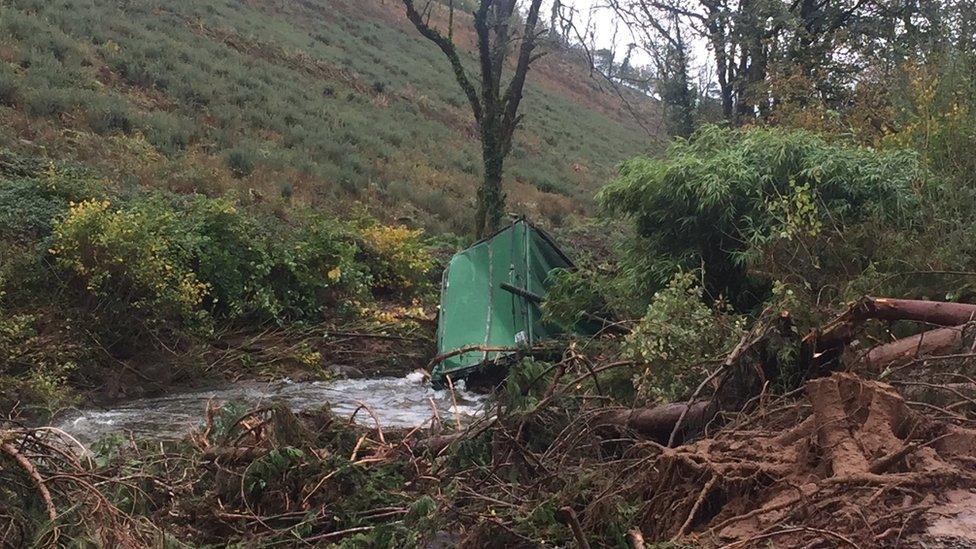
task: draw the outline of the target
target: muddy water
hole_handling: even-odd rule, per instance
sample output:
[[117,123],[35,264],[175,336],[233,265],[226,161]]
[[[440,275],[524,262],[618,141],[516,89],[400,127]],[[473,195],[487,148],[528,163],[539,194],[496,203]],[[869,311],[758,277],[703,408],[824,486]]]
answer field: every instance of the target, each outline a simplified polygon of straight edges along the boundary
[[[318,408],[327,403],[339,416],[350,416],[362,402],[372,409],[384,427],[412,427],[424,424],[431,418],[435,405],[442,421],[454,421],[455,414],[464,421],[481,413],[484,397],[458,389],[453,400],[449,391],[433,391],[418,372],[403,378],[384,378],[315,382],[237,383],[209,389],[120,403],[110,408],[76,410],[61,416],[52,424],[74,436],[86,445],[108,435],[117,434],[155,440],[178,439],[201,424],[209,401],[221,404],[232,403],[246,409],[280,403],[296,411]],[[355,418],[361,423],[372,425],[373,419],[361,410]]]

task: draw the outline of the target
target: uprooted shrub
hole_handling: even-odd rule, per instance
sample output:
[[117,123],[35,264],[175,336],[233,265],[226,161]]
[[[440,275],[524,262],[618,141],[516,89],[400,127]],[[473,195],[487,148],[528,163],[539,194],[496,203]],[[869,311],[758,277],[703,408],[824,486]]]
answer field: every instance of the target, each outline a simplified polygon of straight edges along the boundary
[[[635,364],[632,368],[619,368],[608,373],[605,384],[615,398],[624,401],[649,402],[670,402],[686,397],[742,336],[747,317],[736,314],[728,302],[707,298],[699,277],[701,271],[676,273],[667,284],[652,296],[651,303],[640,312],[622,312],[627,316],[633,314],[633,320],[627,320],[618,325],[629,330],[619,349]],[[609,283],[590,267],[580,270],[559,270],[550,275],[552,286],[543,305],[545,320],[568,330],[581,326],[592,318],[590,312],[608,316],[620,308],[609,308],[607,302],[617,296]]]
[[886,232],[922,225],[918,209],[932,185],[916,154],[903,149],[879,150],[830,141],[809,132],[762,128],[737,130],[706,126],[687,140],[675,140],[662,159],[639,157],[624,163],[618,178],[597,195],[605,210],[633,219],[638,233],[621,261],[634,291],[634,302],[646,302],[676,271],[703,268],[707,292],[714,298],[723,296],[741,310],[749,310],[766,300],[773,280],[805,279],[816,289],[840,276],[848,279],[868,267],[880,252],[877,239]]
[[225,408],[209,410],[207,428],[191,434],[188,441],[139,441],[116,435],[95,443],[83,460],[64,450],[77,444],[57,429],[31,430],[0,424],[0,509],[0,528],[11,546],[60,546],[70,543],[101,547],[133,547],[229,544],[237,547],[273,544],[284,538],[298,544],[356,547],[417,547],[438,506],[426,492],[432,478],[422,476],[427,465],[404,454],[400,435],[360,428],[324,409],[295,415],[282,406],[249,411],[227,404]]

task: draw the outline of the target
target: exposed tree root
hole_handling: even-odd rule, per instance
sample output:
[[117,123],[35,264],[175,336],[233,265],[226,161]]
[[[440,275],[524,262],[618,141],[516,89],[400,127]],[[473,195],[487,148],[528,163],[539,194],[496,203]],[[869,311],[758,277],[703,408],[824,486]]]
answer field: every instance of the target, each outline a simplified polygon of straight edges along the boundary
[[976,447],[976,431],[929,418],[911,409],[891,386],[861,379],[851,374],[839,373],[806,383],[806,392],[812,415],[785,433],[777,431],[775,418],[762,433],[741,433],[731,428],[714,438],[705,439],[662,453],[647,466],[646,486],[645,533],[652,538],[683,537],[690,527],[699,543],[745,547],[776,535],[776,547],[803,547],[819,539],[840,540],[851,546],[874,547],[887,536],[915,533],[924,525],[924,511],[934,505],[938,494],[951,487],[976,487],[976,469],[968,453]]

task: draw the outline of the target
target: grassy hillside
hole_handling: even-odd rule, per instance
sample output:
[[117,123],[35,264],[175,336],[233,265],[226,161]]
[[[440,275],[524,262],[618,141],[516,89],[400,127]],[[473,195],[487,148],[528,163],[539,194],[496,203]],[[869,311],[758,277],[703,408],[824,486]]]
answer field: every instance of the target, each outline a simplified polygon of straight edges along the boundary
[[[473,188],[480,176],[480,156],[471,115],[440,53],[415,33],[393,0],[56,0],[10,0],[0,10],[0,146],[83,163],[124,186],[164,187],[177,192],[236,193],[242,198],[274,207],[296,201],[335,211],[355,200],[376,216],[405,219],[434,230],[463,231],[473,208]],[[524,107],[527,117],[510,160],[507,184],[513,207],[558,223],[570,212],[586,206],[594,188],[606,181],[617,163],[644,149],[648,139],[614,98],[599,89],[579,65],[555,54],[542,61],[531,76]]]

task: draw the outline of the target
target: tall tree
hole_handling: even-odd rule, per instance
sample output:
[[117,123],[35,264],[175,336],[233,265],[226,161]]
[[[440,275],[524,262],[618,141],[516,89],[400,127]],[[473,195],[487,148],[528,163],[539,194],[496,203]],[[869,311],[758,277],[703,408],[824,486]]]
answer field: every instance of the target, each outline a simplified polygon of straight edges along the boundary
[[[660,99],[663,109],[665,128],[668,135],[687,137],[694,131],[696,114],[698,109],[698,98],[689,76],[690,68],[690,52],[682,22],[676,12],[681,9],[682,0],[662,0],[653,4],[660,7],[652,9],[651,4],[635,0],[606,0],[606,6],[612,10],[637,42],[628,46],[627,54],[616,75],[620,81],[634,88],[653,90]],[[639,48],[649,56],[654,74],[646,84],[642,84],[640,73],[629,66],[634,47]]]
[[[518,0],[480,0],[473,18],[474,30],[477,38],[480,79],[473,79],[465,66],[453,37],[454,3],[449,4],[449,16],[446,34],[430,25],[430,15],[435,3],[429,0],[419,11],[414,0],[402,0],[408,18],[422,35],[436,45],[449,60],[456,80],[468,99],[479,129],[484,167],[484,177],[477,196],[477,206],[474,226],[476,237],[481,238],[499,228],[504,212],[505,197],[502,187],[504,162],[511,149],[513,136],[523,116],[518,112],[530,64],[540,56],[535,51],[540,33],[538,28],[541,0],[530,0],[519,31]],[[510,56],[515,51],[514,66],[509,82],[503,86],[503,74]]]
[[[742,124],[771,111],[776,99],[768,90],[768,81],[772,68],[810,79],[819,79],[820,87],[814,91],[825,96],[848,91],[857,74],[857,52],[851,53],[865,36],[875,32],[864,22],[875,16],[884,0],[607,0],[609,4],[631,28],[659,43],[665,51],[675,48],[677,39],[685,39],[674,30],[688,29],[693,34],[692,39],[706,43],[710,48],[724,117],[732,124]],[[844,80],[819,78],[826,73],[842,76]],[[916,0],[887,0],[912,3]]]

